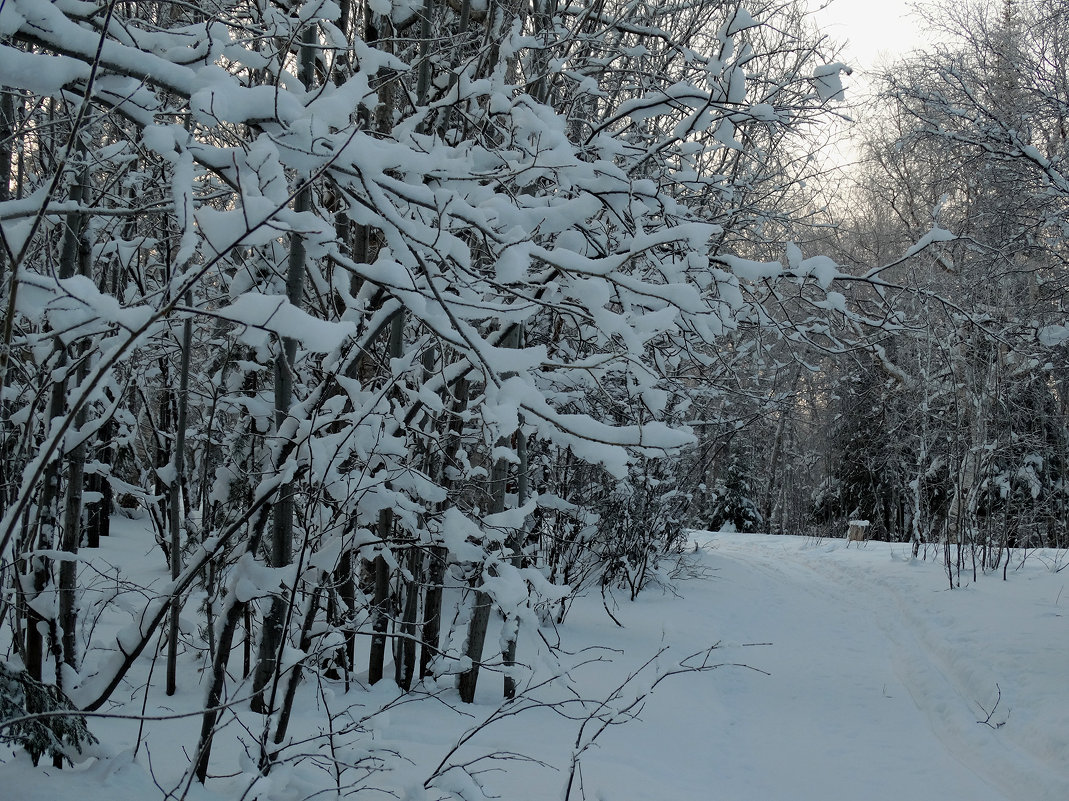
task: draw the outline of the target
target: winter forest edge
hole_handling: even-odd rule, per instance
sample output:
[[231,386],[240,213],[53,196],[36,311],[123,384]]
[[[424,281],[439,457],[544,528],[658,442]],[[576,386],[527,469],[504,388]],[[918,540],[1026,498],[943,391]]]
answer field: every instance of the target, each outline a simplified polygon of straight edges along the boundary
[[[1069,3],[1034,0],[947,0],[919,11],[940,42],[886,69],[862,103],[843,93],[848,67],[801,2],[468,0],[0,0],[0,740],[42,766],[73,767],[98,754],[94,723],[136,685],[185,699],[174,714],[196,717],[198,735],[184,744],[185,782],[164,795],[180,799],[233,770],[212,748],[237,736],[259,777],[288,762],[291,716],[308,686],[329,683],[341,698],[390,682],[405,700],[459,707],[495,697],[499,716],[536,706],[543,676],[517,656],[523,639],[542,643],[549,674],[566,676],[575,656],[551,645],[577,597],[599,596],[610,628],[618,606],[685,570],[692,529],[844,537],[850,520],[868,520],[867,536],[944,559],[949,587],[986,573],[1003,577],[1013,551],[1069,547],[1069,323],[1065,315],[1069,229]],[[427,798],[480,798],[479,769],[446,761],[419,782]],[[338,790],[374,785],[385,763],[373,752],[334,772]],[[574,724],[585,732],[628,717],[620,695],[618,707],[584,705]],[[857,157],[847,169],[828,158],[829,145],[848,134]],[[360,744],[371,726],[363,718],[328,736]],[[569,800],[582,751],[577,746],[563,796]],[[707,670],[709,653],[675,672]]]

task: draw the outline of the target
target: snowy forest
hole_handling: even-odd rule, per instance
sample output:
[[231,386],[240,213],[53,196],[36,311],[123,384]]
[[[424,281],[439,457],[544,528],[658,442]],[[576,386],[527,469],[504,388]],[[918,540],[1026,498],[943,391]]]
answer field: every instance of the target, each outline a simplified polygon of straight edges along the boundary
[[[545,677],[573,669],[554,639],[579,599],[593,598],[608,630],[643,590],[672,588],[698,529],[843,538],[850,520],[868,520],[868,536],[943,560],[950,587],[981,573],[1004,576],[1013,552],[1069,547],[1069,5],[1061,0],[936,0],[918,12],[937,43],[891,64],[856,98],[837,41],[819,29],[802,0],[0,0],[0,742],[41,768],[74,768],[99,752],[107,714],[182,717],[186,739],[156,753],[176,772],[159,797],[197,799],[238,773],[247,799],[313,798],[271,778],[329,750],[328,788],[339,798],[381,785],[390,761],[372,748],[373,713],[290,727],[317,703],[373,705],[377,685],[397,692],[386,705],[492,706],[499,717],[540,706]],[[473,800],[484,796],[484,762],[448,757],[381,797]],[[619,691],[609,702],[553,706],[580,730],[560,797],[581,799],[580,760],[595,735],[631,710]],[[709,653],[673,672],[711,668]]]

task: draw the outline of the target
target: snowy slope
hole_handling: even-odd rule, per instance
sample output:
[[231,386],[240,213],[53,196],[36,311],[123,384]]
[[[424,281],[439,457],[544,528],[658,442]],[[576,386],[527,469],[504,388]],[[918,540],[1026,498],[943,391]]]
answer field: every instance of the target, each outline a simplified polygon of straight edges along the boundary
[[[370,691],[311,681],[302,697],[286,762],[265,779],[254,778],[255,738],[262,723],[244,707],[220,736],[208,788],[190,788],[189,801],[244,798],[277,801],[347,797],[346,789],[364,788],[354,798],[479,798],[475,785],[459,769],[443,770],[428,790],[423,786],[440,764],[465,764],[487,791],[515,801],[563,798],[571,780],[571,799],[774,801],[849,799],[900,801],[1063,801],[1069,797],[1069,703],[1066,699],[1068,596],[1058,554],[1046,551],[1016,556],[1006,582],[993,575],[951,591],[939,561],[909,561],[907,546],[872,542],[846,549],[843,541],[719,533],[696,535],[701,551],[691,556],[690,572],[704,575],[679,581],[676,594],[655,591],[613,610],[625,629],[612,624],[597,597],[582,599],[549,642],[560,641],[574,667],[568,677],[531,690],[516,708],[498,706],[499,676],[484,676],[477,705],[461,709],[448,687],[407,700],[383,682]],[[136,761],[129,756],[137,740],[137,721],[94,719],[102,757],[73,770],[32,769],[24,755],[0,754],[0,797],[32,801],[122,801],[184,796],[182,780],[200,721],[194,717],[146,723]],[[180,695],[168,700],[155,686],[144,696],[147,668],[122,695],[120,712],[163,715],[195,709],[202,695],[191,663]],[[641,701],[652,681],[716,642],[713,670],[667,677]],[[528,635],[521,657],[534,667],[534,684],[552,676],[545,647]],[[371,714],[357,735],[305,741],[327,729],[325,708],[335,712],[335,730]],[[500,717],[451,755],[452,744],[489,717]],[[605,731],[589,714],[618,711]],[[578,698],[609,700],[605,706],[581,705]],[[570,769],[577,742],[583,748],[576,771]],[[630,684],[624,680],[662,650]],[[557,711],[538,704],[566,700]]]

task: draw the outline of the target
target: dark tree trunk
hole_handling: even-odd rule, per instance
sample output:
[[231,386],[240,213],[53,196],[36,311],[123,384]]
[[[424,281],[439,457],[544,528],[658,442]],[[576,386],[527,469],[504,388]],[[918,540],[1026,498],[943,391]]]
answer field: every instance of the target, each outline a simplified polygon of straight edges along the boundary
[[[174,470],[169,489],[169,526],[171,538],[171,575],[173,580],[178,580],[182,566],[181,541],[181,498],[184,486],[185,468],[185,457],[190,361],[192,342],[192,321],[188,318],[183,322],[181,363],[180,367],[177,420],[174,451]],[[170,613],[166,678],[166,694],[171,697],[177,690],[177,656],[181,600],[176,596]]]
[[406,691],[411,688],[415,673],[418,605],[423,571],[423,551],[414,544],[409,551],[407,562],[410,579],[401,579],[404,598],[400,631],[401,636],[396,640],[395,657],[395,679],[399,687]]
[[[428,571],[428,586],[426,594],[422,632],[422,646],[420,662],[420,678],[430,676],[430,664],[439,651],[444,582],[448,560],[448,549],[439,545],[435,545],[430,549]],[[442,487],[449,489],[448,469],[455,460],[460,447],[464,421],[463,414],[468,408],[468,380],[462,376],[454,385],[453,415],[448,426],[442,460],[436,478]]]
[[[257,669],[254,678],[253,709],[265,713],[270,712],[266,705],[266,688],[278,671],[279,660],[285,636],[284,622],[288,614],[288,604],[283,595],[282,587],[273,597],[262,630]],[[277,568],[289,565],[292,560],[294,508],[293,499],[295,488],[291,482],[280,488],[272,522],[271,551],[271,566]],[[297,349],[296,339],[283,338],[282,347],[275,361],[275,433],[282,428],[288,416],[294,392],[294,373]],[[289,303],[301,307],[307,255],[303,235],[294,232],[289,238],[290,250],[287,268],[286,292]],[[306,88],[313,87],[315,75],[314,67],[318,35],[316,26],[308,25],[304,31],[300,53],[300,78]],[[310,210],[312,205],[311,187],[305,182],[294,199],[294,211],[299,214]]]

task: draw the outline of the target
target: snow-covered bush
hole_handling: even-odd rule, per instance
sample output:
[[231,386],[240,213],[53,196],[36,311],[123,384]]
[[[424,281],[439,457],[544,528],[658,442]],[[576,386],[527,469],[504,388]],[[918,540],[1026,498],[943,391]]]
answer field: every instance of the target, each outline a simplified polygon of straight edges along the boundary
[[29,676],[25,671],[17,671],[0,661],[0,743],[12,743],[20,746],[29,754],[35,766],[43,755],[71,763],[73,757],[81,753],[84,747],[99,742],[87,728],[85,719],[57,687],[45,685]]

